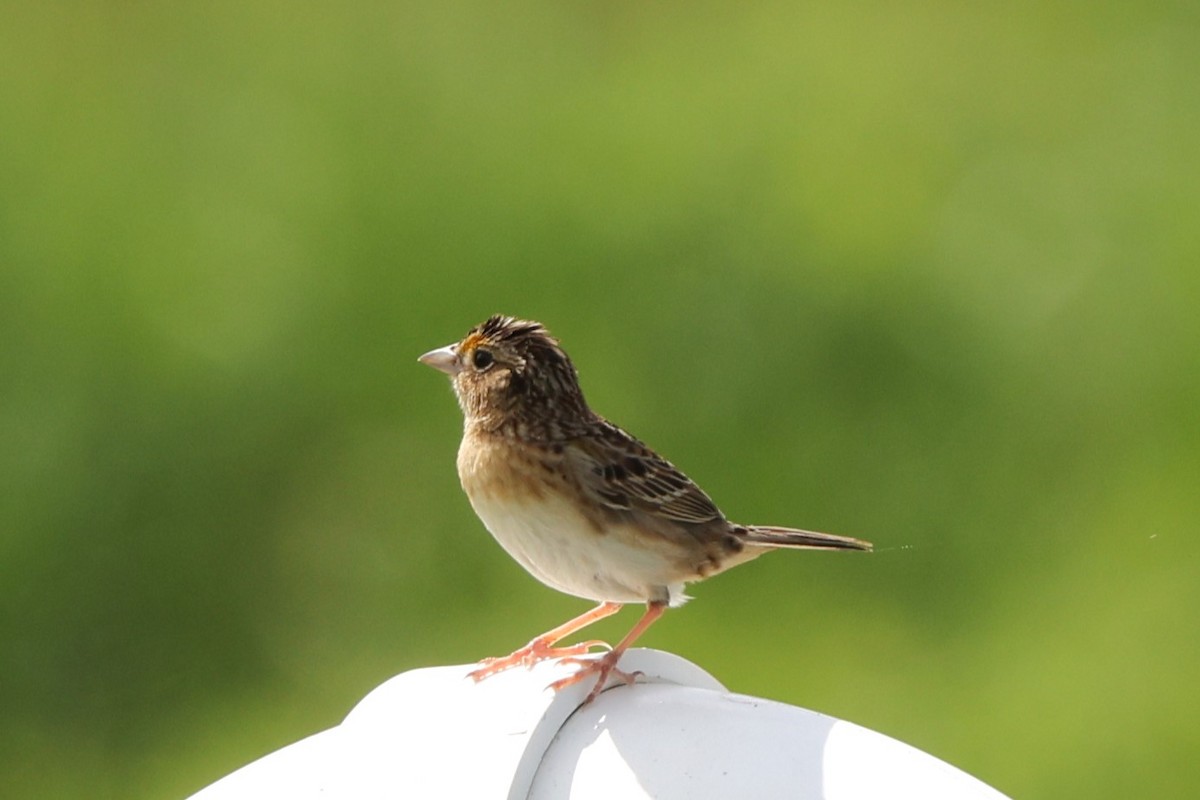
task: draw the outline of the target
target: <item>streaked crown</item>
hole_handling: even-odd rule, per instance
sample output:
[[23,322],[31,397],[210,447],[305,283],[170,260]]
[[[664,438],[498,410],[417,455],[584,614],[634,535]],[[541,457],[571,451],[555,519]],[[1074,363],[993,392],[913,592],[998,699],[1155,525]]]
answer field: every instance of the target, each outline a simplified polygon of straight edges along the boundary
[[502,315],[494,315],[473,328],[455,347],[460,368],[454,379],[454,386],[468,423],[500,432],[509,432],[528,438],[555,439],[573,435],[593,418],[580,389],[577,373],[570,359],[558,342],[541,323]]

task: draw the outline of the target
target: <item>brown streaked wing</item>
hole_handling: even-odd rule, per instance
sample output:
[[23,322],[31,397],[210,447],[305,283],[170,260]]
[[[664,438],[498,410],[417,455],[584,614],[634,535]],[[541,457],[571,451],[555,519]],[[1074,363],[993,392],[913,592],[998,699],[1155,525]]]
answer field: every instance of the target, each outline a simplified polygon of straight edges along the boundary
[[723,515],[711,499],[681,471],[617,426],[604,420],[596,434],[571,440],[567,446],[568,459],[576,469],[583,489],[593,500],[614,509],[643,511],[678,523],[699,524],[723,519]]

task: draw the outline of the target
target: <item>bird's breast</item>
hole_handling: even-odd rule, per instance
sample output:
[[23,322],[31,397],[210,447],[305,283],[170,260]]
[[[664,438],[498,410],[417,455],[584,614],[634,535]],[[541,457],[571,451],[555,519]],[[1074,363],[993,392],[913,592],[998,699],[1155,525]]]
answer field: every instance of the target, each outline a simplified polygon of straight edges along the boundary
[[680,554],[666,542],[647,538],[632,525],[598,516],[549,452],[539,455],[537,449],[468,433],[459,449],[458,464],[460,480],[475,512],[499,544],[531,574],[546,585],[569,594],[598,601],[629,602],[668,599],[681,603]]

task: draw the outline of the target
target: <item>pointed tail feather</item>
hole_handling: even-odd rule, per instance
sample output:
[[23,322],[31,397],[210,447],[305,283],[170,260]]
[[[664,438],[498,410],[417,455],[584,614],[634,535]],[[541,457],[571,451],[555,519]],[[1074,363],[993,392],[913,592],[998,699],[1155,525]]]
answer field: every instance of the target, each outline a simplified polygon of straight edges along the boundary
[[806,549],[832,549],[870,551],[873,547],[870,542],[848,537],[824,533],[769,526],[739,526],[745,530],[744,540],[749,543],[776,547]]

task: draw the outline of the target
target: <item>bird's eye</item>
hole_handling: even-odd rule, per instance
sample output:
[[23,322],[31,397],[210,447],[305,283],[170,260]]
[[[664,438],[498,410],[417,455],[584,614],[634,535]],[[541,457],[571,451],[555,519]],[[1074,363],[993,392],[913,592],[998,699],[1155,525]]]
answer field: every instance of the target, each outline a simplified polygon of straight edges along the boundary
[[472,359],[474,367],[478,370],[484,370],[491,366],[494,362],[494,357],[490,351],[483,349],[476,349],[473,354]]

